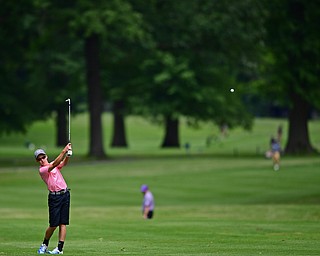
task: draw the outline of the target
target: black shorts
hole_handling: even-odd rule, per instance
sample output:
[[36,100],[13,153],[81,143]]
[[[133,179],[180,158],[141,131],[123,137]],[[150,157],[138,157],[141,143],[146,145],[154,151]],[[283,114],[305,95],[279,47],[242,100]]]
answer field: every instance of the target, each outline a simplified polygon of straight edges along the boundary
[[153,211],[149,211],[147,215],[147,218],[150,219],[153,217],[154,212]]
[[69,221],[70,203],[70,193],[68,190],[66,193],[59,195],[55,195],[49,194],[48,196],[49,216],[49,221],[50,227],[56,227],[60,225],[60,224],[69,225]]

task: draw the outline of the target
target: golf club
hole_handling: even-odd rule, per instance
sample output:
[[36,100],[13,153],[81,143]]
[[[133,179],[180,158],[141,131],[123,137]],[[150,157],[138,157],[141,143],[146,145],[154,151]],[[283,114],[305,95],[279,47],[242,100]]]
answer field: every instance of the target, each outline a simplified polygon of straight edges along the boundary
[[[67,101],[65,102],[68,102],[68,141],[70,144],[71,140],[71,131],[70,124],[71,108],[71,99],[69,98],[65,100]],[[72,154],[72,150],[70,150],[72,149],[68,150],[67,155],[68,156],[70,157]]]

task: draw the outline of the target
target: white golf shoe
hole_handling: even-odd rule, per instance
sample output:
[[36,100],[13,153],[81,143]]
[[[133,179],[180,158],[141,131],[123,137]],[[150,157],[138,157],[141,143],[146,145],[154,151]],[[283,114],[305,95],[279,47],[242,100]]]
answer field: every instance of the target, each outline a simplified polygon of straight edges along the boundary
[[54,250],[47,252],[50,254],[63,254],[63,251],[59,251],[57,246]]
[[47,246],[44,244],[42,244],[38,250],[38,252],[37,250],[38,254],[46,254],[47,252]]

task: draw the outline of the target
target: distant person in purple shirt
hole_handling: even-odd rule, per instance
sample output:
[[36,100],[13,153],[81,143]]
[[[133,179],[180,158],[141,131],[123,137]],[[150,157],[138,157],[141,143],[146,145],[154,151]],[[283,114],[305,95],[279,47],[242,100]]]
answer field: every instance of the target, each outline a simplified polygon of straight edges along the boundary
[[148,186],[148,185],[143,184],[145,185],[142,185],[140,190],[143,194],[142,212],[144,220],[145,219],[150,219],[153,217],[154,211],[154,199],[153,195],[149,189]]

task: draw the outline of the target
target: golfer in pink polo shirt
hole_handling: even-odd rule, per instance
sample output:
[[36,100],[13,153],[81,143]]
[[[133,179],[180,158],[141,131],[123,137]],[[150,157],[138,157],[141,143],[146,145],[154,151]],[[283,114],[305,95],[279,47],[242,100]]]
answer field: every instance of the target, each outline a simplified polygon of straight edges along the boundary
[[[69,225],[70,194],[69,190],[65,181],[61,173],[61,169],[67,164],[69,160],[69,156],[67,154],[68,150],[71,150],[71,143],[68,143],[64,148],[57,158],[53,162],[48,162],[48,157],[43,149],[37,149],[34,154],[35,155],[36,161],[40,163],[39,172],[41,177],[47,186],[49,193],[48,197],[49,217],[49,226],[46,230],[44,240],[38,251],[38,254],[63,254],[63,249],[64,243],[66,236],[66,226]],[[53,251],[48,251],[49,241],[54,232],[57,227],[59,227],[59,240],[58,245]]]

